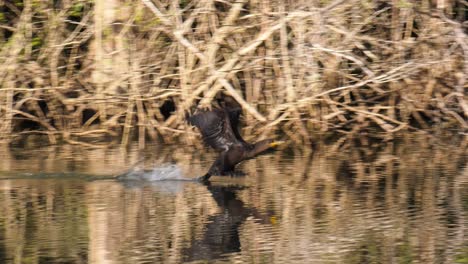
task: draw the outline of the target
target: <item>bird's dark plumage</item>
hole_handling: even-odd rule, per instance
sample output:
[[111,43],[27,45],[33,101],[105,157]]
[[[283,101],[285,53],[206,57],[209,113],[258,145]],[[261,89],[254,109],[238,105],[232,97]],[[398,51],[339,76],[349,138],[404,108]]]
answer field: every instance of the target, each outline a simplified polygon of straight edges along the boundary
[[231,145],[235,144],[238,141],[232,129],[228,115],[228,113],[223,109],[214,109],[211,111],[206,111],[202,112],[190,117],[189,122],[200,130],[202,137],[206,144],[213,148],[217,151],[227,151]]
[[220,107],[209,110],[201,111],[194,115],[188,117],[188,122],[199,129],[205,143],[220,153],[220,154],[211,167],[206,175],[200,178],[203,182],[213,175],[229,175],[233,173],[236,165],[242,161],[253,157],[279,143],[269,139],[260,141],[254,144],[247,143],[240,135],[239,121],[242,110],[241,106],[231,97],[225,96],[219,103]]

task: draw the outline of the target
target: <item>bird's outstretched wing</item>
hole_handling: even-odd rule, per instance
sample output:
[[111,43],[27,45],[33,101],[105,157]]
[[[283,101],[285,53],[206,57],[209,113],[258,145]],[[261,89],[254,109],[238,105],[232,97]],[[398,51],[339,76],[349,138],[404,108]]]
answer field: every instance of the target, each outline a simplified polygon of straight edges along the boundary
[[234,135],[238,141],[245,145],[249,145],[248,144],[242,137],[240,131],[240,122],[241,110],[239,109],[228,109],[227,111],[228,113],[230,124],[231,127],[234,134]]
[[222,105],[229,117],[231,127],[234,134],[237,140],[242,143],[245,147],[249,147],[251,145],[245,141],[242,137],[240,131],[240,117],[242,114],[242,108],[241,106],[233,97],[224,95],[219,101],[220,101],[220,105]]
[[207,144],[213,148],[218,151],[227,151],[232,145],[240,143],[236,136],[231,125],[231,120],[228,113],[223,109],[214,109],[210,111],[203,111],[192,116],[188,117],[188,122],[193,125],[199,129],[203,139],[205,142]]

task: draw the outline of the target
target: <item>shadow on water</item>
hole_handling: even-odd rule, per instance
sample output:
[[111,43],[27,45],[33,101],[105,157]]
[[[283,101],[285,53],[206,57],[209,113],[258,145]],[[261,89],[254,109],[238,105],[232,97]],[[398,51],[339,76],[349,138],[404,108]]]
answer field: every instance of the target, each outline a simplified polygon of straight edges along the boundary
[[[238,178],[216,177],[207,185],[178,179],[191,179],[204,173],[213,160],[213,155],[169,146],[141,151],[131,149],[94,148],[90,149],[66,146],[39,150],[19,150],[3,149],[0,153],[0,227],[0,263],[296,263],[466,263],[468,259],[468,175],[465,140],[452,144],[439,144],[417,137],[391,142],[343,148],[339,145],[318,145],[313,151],[293,149],[269,154],[244,163],[239,167],[248,175]],[[141,168],[131,170],[125,179],[108,179],[108,175],[116,175],[128,170],[142,156],[146,158]]]
[[[191,246],[183,250],[183,261],[209,260],[213,260],[221,258],[226,254],[235,252],[239,252],[241,247],[239,233],[239,228],[248,217],[253,217],[261,222],[269,218],[261,214],[254,208],[247,208],[242,200],[237,197],[236,193],[249,187],[238,185],[221,185],[209,182],[205,183],[199,183],[193,180],[191,184],[199,184],[206,187],[219,209],[219,213],[209,216],[203,228],[204,232],[200,239],[195,239],[191,242]],[[173,164],[165,164],[150,170],[146,170],[136,167],[122,175],[117,179],[121,184],[127,188],[150,188],[154,191],[175,195],[183,190],[185,184],[190,184],[189,179],[183,176],[181,169]]]
[[237,197],[237,192],[246,188],[246,187],[234,185],[232,186],[218,186],[208,183],[206,186],[220,210],[220,212],[209,217],[204,227],[204,233],[201,239],[197,239],[191,242],[191,247],[184,249],[184,261],[205,260],[211,260],[218,259],[229,253],[240,252],[241,248],[240,238],[239,234],[241,225],[250,217],[264,223],[268,217],[260,213],[254,208],[250,208],[246,207],[243,201]]

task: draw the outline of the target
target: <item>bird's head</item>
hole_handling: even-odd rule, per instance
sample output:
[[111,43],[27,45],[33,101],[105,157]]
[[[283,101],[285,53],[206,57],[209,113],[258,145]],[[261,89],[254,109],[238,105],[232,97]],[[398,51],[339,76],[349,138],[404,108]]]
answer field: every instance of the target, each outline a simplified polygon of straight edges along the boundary
[[270,139],[264,139],[266,140],[262,140],[254,144],[252,149],[250,150],[248,155],[249,157],[253,157],[263,152],[270,150],[272,150],[280,145],[284,144],[286,142],[282,141],[277,141]]
[[285,141],[273,141],[268,145],[272,148],[274,148],[281,145],[285,144]]

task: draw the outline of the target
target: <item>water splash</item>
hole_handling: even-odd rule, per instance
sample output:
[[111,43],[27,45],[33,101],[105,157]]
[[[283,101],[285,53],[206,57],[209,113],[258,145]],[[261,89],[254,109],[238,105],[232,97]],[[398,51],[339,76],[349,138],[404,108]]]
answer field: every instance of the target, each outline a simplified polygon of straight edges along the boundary
[[141,181],[149,182],[160,181],[169,181],[173,180],[180,181],[191,181],[192,179],[185,177],[180,167],[174,164],[163,164],[163,165],[156,167],[151,170],[145,170],[141,167],[137,166],[138,167],[133,168],[125,174],[119,177],[120,180]]
[[183,191],[185,184],[193,181],[195,179],[187,178],[185,177],[181,168],[174,164],[164,164],[149,170],[145,170],[140,166],[135,166],[126,173],[118,177],[118,180],[127,188],[140,188],[149,187],[163,193],[174,195]]

